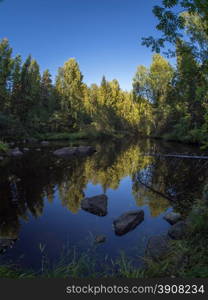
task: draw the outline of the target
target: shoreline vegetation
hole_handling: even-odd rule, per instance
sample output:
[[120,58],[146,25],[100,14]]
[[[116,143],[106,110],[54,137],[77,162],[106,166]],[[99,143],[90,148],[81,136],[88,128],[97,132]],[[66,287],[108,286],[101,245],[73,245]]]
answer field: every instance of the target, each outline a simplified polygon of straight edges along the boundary
[[97,271],[97,261],[92,259],[87,253],[83,253],[79,254],[75,249],[69,249],[64,252],[56,265],[51,266],[47,260],[47,256],[44,252],[44,247],[39,246],[42,253],[41,269],[37,272],[30,270],[23,270],[19,267],[14,265],[4,265],[0,266],[0,278],[13,278],[17,279],[32,278],[102,278],[106,277],[129,278],[162,278],[166,277],[177,278],[208,278],[208,252],[207,247],[208,237],[207,233],[208,231],[207,218],[208,214],[207,195],[207,191],[205,191],[203,200],[197,201],[194,205],[186,220],[187,225],[186,232],[182,238],[177,240],[170,240],[167,253],[157,259],[148,257],[144,257],[144,267],[138,268],[134,264],[130,259],[126,257],[125,253],[121,253],[119,259],[109,262],[102,262],[102,270]]
[[41,74],[38,62],[29,55],[23,63],[20,55],[13,57],[11,48],[8,40],[3,38],[0,42],[0,103],[0,139],[7,141],[13,141],[26,140],[32,138],[39,140],[60,140],[93,139],[105,137],[121,138],[127,135],[155,138],[186,143],[198,144],[206,148],[208,144],[207,130],[208,126],[207,93],[208,80],[206,74],[196,56],[193,48],[186,41],[176,40],[176,66],[172,66],[160,53],[153,54],[152,62],[149,68],[139,65],[132,81],[132,91],[123,91],[117,79],[109,81],[104,76],[99,84],[86,85],[78,63],[75,59],[69,59],[59,69],[54,81],[48,69]]

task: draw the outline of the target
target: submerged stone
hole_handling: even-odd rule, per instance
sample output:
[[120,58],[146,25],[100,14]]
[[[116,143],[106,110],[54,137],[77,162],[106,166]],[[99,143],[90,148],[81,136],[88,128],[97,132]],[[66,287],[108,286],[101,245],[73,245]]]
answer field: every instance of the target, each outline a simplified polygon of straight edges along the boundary
[[93,197],[89,197],[85,198],[81,201],[81,208],[84,210],[96,215],[101,216],[106,216],[107,214],[107,199],[108,199],[106,195],[102,194],[103,195],[97,195]]
[[106,237],[103,235],[99,235],[95,237],[95,242],[96,244],[103,243],[106,241]]
[[127,212],[123,214],[117,219],[113,221],[113,223],[116,235],[123,235],[137,227],[144,219],[144,211],[142,210],[137,210],[133,211]]
[[172,225],[177,223],[177,222],[181,220],[182,217],[180,213],[171,212],[169,213],[168,214],[164,216],[164,219]]

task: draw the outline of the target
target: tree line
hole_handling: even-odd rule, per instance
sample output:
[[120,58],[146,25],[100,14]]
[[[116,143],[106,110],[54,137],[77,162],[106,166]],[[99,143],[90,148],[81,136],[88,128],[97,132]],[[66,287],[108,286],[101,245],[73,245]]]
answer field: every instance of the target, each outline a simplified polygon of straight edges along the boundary
[[[47,133],[68,133],[85,131],[92,135],[115,135],[120,132],[146,136],[161,137],[171,140],[208,144],[208,43],[208,30],[207,13],[208,5],[202,1],[189,0],[185,1],[166,0],[161,7],[155,6],[153,11],[159,22],[156,28],[162,32],[162,37],[156,41],[153,37],[145,38],[142,43],[154,50],[151,67],[139,66],[133,80],[133,89],[128,92],[121,89],[118,80],[109,81],[103,76],[100,85],[94,84],[87,86],[84,81],[78,62],[71,58],[59,69],[54,83],[48,69],[41,74],[37,61],[30,56],[23,62],[21,56],[12,57],[12,50],[7,39],[3,39],[0,43],[0,127],[1,137],[24,137]],[[175,55],[177,64],[171,65],[166,57],[159,53],[166,41],[171,45],[171,49],[166,55]],[[176,5],[184,10],[181,14],[174,11]]]
[[100,85],[93,84],[89,87],[84,83],[82,74],[76,60],[71,58],[60,67],[54,83],[53,83],[49,69],[40,74],[40,68],[36,60],[29,55],[23,63],[21,56],[12,57],[12,50],[7,39],[3,39],[0,44],[0,125],[1,135],[7,137],[19,137],[32,135],[40,133],[57,132],[77,132],[83,130],[87,130],[104,134],[112,134],[118,131],[127,131],[136,132],[138,129],[138,119],[140,106],[134,101],[133,93],[124,91],[120,87],[119,83],[116,79],[109,81],[103,76]]

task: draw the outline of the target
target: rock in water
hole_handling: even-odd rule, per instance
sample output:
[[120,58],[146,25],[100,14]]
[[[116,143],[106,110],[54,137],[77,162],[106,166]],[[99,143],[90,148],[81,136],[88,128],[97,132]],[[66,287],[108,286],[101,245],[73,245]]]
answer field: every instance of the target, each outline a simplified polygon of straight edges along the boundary
[[122,235],[132,230],[144,220],[144,211],[142,210],[134,210],[136,211],[131,211],[123,214],[117,219],[113,221],[113,223],[116,235]]
[[177,222],[181,220],[181,218],[182,218],[180,213],[177,213],[172,212],[168,213],[168,214],[164,216],[164,219],[172,225],[177,223]]
[[48,146],[49,144],[49,142],[47,141],[42,141],[41,144],[43,146]]
[[157,235],[159,236],[154,236],[149,239],[147,244],[146,251],[146,255],[156,261],[157,261],[161,258],[168,253],[169,247],[168,243],[170,239],[168,236],[163,236]]
[[12,155],[10,156],[19,157],[17,156],[22,156],[23,154],[24,153],[20,151],[19,148],[14,148],[16,149],[11,150],[10,154]]
[[76,154],[77,152],[77,147],[66,147],[59,149],[55,151],[54,150],[54,155],[64,157],[72,156]]
[[175,240],[182,239],[187,233],[187,223],[183,221],[181,221],[179,222],[174,225],[169,229],[168,234],[172,239],[177,239]]
[[107,196],[103,194],[104,195],[99,195],[92,197],[84,198],[81,202],[81,208],[84,210],[96,215],[101,216],[106,216],[107,214]]
[[103,243],[106,241],[106,237],[102,235],[99,235],[95,237],[95,242],[96,244]]
[[0,161],[3,161],[4,158],[1,156],[0,157]]
[[77,148],[78,153],[82,155],[89,155],[94,153],[95,151],[96,153],[96,149],[94,147],[88,146],[81,146]]
[[97,150],[93,147],[89,146],[82,146],[78,147],[66,147],[59,149],[55,151],[54,150],[54,155],[64,157],[69,157],[75,155],[89,155],[95,152]]
[[0,237],[0,253],[4,253],[5,252],[7,248],[11,248],[16,240],[17,239],[3,238]]

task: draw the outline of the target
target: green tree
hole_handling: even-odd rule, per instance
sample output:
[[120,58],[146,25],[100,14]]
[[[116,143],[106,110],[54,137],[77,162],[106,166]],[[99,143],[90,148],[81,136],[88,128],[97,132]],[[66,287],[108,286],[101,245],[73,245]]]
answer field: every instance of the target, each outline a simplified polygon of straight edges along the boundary
[[152,63],[149,70],[144,66],[139,66],[135,75],[133,79],[133,89],[135,94],[146,99],[152,103],[156,106],[160,104],[165,101],[166,96],[168,87],[172,79],[173,75],[173,69],[166,59],[165,59],[159,54],[155,54],[153,57]]
[[12,48],[10,47],[8,39],[3,39],[0,43],[0,108],[1,112],[7,111],[9,107],[10,103],[10,97],[11,81],[11,77],[13,62],[11,55],[12,55]]
[[60,97],[61,113],[63,116],[64,122],[67,127],[71,126],[75,128],[79,128],[81,120],[80,120],[83,107],[83,76],[79,68],[79,66],[75,59],[71,58],[64,65],[64,66],[60,68],[56,79],[56,89]]
[[42,122],[45,127],[49,130],[51,118],[55,110],[56,109],[57,109],[56,101],[54,92],[54,88],[52,82],[51,75],[48,69],[43,72],[43,73],[40,84],[40,113]]

